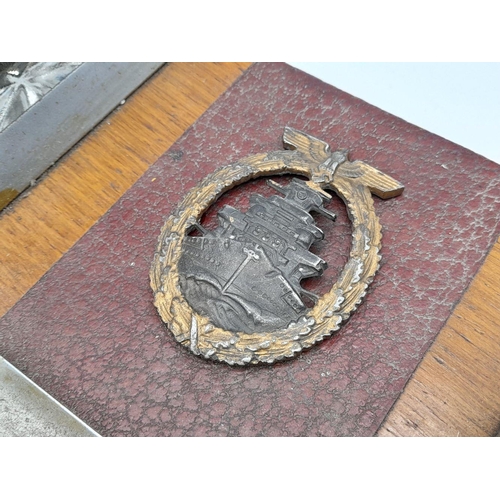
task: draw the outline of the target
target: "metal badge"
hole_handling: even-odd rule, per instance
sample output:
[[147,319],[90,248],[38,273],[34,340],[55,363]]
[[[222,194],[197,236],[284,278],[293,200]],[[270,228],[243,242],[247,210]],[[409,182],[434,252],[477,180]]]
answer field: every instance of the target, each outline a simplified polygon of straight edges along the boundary
[[[290,358],[335,332],[356,308],[379,267],[381,240],[381,228],[374,209],[370,192],[384,199],[400,195],[404,188],[399,182],[362,161],[349,162],[346,150],[331,152],[329,145],[321,140],[286,126],[283,141],[287,150],[255,155],[219,169],[207,177],[189,193],[162,229],[150,274],[156,307],[177,340],[196,354],[207,358],[238,365],[268,363]],[[323,206],[332,197],[325,189],[334,190],[345,203],[352,225],[352,245],[348,261],[331,290],[320,298],[300,287],[302,279],[321,275],[328,265],[325,261],[310,251],[311,245],[324,237],[310,213],[315,212],[334,220],[336,216]],[[218,213],[219,226],[210,232],[199,223],[204,212],[225,192],[237,185],[261,175],[295,174],[307,177],[308,182],[294,177],[288,184],[268,181],[278,194],[267,197],[251,195],[248,211],[243,212],[226,204]],[[305,298],[312,299],[315,305],[307,307]],[[200,235],[192,235],[193,229],[198,229]]]

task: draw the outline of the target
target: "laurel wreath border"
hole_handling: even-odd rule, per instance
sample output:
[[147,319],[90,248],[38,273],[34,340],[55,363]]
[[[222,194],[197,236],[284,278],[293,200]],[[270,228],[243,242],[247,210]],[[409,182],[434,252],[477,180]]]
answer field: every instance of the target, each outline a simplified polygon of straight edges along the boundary
[[[188,193],[177,209],[166,221],[161,231],[150,274],[151,283],[155,296],[155,304],[163,321],[167,324],[177,341],[189,348],[194,354],[233,365],[269,363],[289,358],[332,335],[357,307],[363,298],[379,267],[381,242],[381,226],[375,213],[371,193],[363,178],[367,167],[376,170],[364,163],[344,161],[339,166],[329,161],[320,161],[309,151],[293,150],[254,155],[233,164],[222,167],[206,177]],[[179,274],[177,266],[181,253],[184,238],[193,226],[193,222],[199,220],[205,211],[224,193],[235,186],[261,176],[277,174],[296,174],[306,176],[321,188],[334,190],[344,201],[352,226],[352,243],[348,261],[330,291],[321,297],[315,306],[296,322],[290,323],[287,328],[270,332],[253,334],[226,331],[213,325],[210,319],[195,312],[186,301],[179,286]]]

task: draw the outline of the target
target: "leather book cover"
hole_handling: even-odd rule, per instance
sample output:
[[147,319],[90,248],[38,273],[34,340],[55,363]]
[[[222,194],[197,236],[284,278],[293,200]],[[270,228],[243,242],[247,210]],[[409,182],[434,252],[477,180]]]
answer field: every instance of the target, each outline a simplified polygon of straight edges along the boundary
[[[0,320],[0,353],[102,435],[111,436],[369,436],[375,433],[473,277],[499,232],[500,180],[498,165],[468,150],[410,124],[285,64],[256,63],[179,139],[72,249]],[[383,229],[381,266],[360,307],[335,335],[290,360],[266,366],[234,367],[201,359],[176,342],[161,320],[153,303],[149,274],[161,226],[189,190],[217,168],[253,154],[281,150],[283,130],[288,125],[330,143],[332,150],[349,148],[350,159],[364,161],[403,183],[406,191],[398,198],[373,201]],[[335,223],[318,215],[317,224],[325,233],[325,239],[313,248],[329,265],[324,277],[310,281],[307,288],[320,294],[328,290],[347,259],[351,242],[350,225],[343,202],[336,198],[325,207],[338,214]],[[215,212],[227,203],[245,211],[249,193],[273,193],[262,179],[238,187],[223,196],[205,217],[204,225],[216,227]]]

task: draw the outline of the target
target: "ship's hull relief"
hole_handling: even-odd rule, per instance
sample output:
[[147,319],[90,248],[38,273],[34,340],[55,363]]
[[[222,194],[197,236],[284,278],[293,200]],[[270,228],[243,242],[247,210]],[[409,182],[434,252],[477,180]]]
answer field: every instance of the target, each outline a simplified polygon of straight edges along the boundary
[[271,184],[286,196],[265,198],[259,195],[252,198],[248,212],[243,213],[227,205],[219,213],[219,227],[212,232],[200,227],[204,236],[186,236],[183,246],[183,252],[179,262],[180,283],[184,296],[194,310],[210,318],[214,325],[226,330],[253,333],[265,332],[284,328],[304,315],[308,309],[300,295],[306,294],[299,284],[306,277],[322,275],[327,263],[310,251],[309,247],[324,235],[316,226],[308,211],[316,210],[335,217],[321,207],[328,194],[310,187],[302,180],[294,179],[287,187]]
[[[250,242],[240,242],[222,238],[188,237],[179,264],[179,269],[181,276],[181,286],[187,300],[198,313],[209,316],[214,324],[229,331],[256,332],[263,332],[288,326],[290,322],[298,319],[306,310],[304,303],[279,270],[274,267],[259,245],[252,246]],[[278,294],[272,293],[279,290]]]

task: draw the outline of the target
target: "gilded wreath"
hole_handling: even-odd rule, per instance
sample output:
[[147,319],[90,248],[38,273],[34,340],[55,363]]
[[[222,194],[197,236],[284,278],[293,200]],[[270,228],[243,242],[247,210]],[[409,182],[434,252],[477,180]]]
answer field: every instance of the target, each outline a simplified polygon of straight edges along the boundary
[[[385,199],[400,195],[405,187],[394,179],[362,161],[349,161],[346,151],[332,151],[326,142],[286,126],[283,137],[286,150],[249,156],[231,165],[222,167],[206,177],[190,191],[162,228],[150,273],[151,284],[159,314],[177,340],[197,355],[233,365],[268,363],[290,358],[335,332],[358,306],[379,267],[381,242],[381,226],[375,213],[371,193]],[[307,219],[307,210],[325,211],[320,201],[328,196],[324,189],[335,191],[345,203],[352,226],[352,243],[348,261],[329,292],[317,298],[313,308],[304,308],[300,298],[299,280],[309,271],[320,273],[324,262],[311,256],[307,249],[317,230]],[[221,215],[221,228],[216,233],[194,238],[189,235],[194,227],[203,230],[199,223],[201,216],[222,194],[241,183],[263,175],[295,174],[309,178],[286,187],[274,183],[277,190],[287,195],[284,199],[256,200],[252,214],[242,214],[230,206]],[[260,302],[244,294],[262,295],[267,282],[269,289],[278,291],[277,297],[268,297],[267,303],[282,309],[281,318]],[[223,255],[226,248],[232,257],[225,263]],[[288,309],[292,313],[289,321],[282,319]],[[306,264],[292,269],[290,261]],[[255,273],[266,271],[265,278]]]

